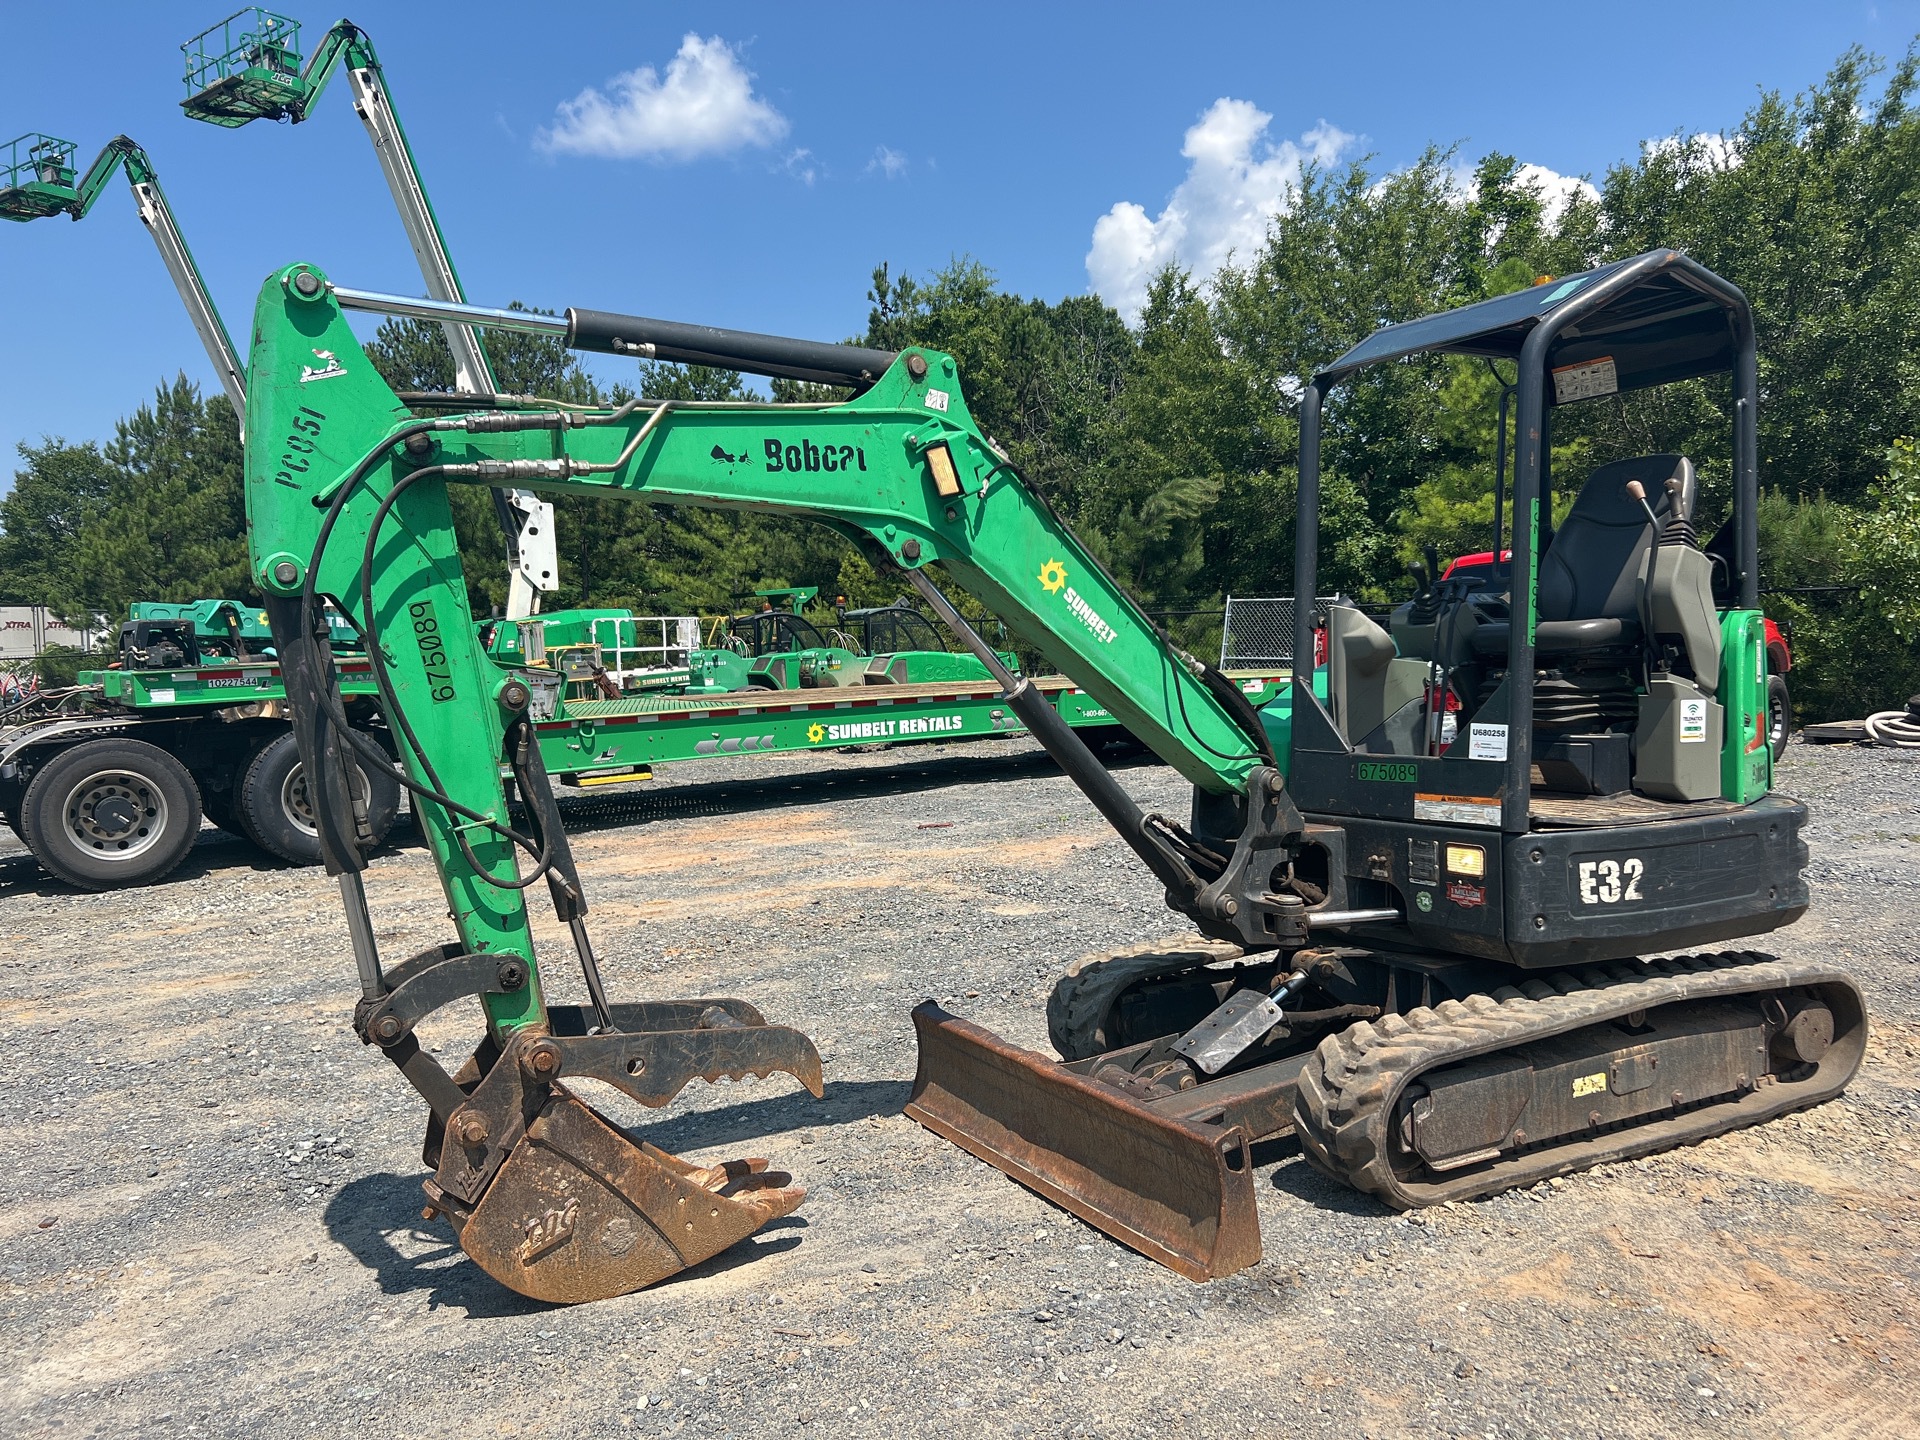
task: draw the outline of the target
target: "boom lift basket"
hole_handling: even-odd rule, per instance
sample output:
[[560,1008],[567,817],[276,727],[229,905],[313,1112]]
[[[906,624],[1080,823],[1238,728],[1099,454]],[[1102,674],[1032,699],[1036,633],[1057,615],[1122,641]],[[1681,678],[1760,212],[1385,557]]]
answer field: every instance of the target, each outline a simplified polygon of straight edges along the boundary
[[189,94],[182,107],[190,118],[228,127],[239,127],[255,119],[282,119],[290,114],[306,92],[301,72],[298,22],[255,6],[234,13],[182,45],[185,84]]
[[27,133],[9,142],[1,152],[5,163],[0,165],[0,218],[22,222],[65,212],[78,201],[75,143],[38,133]]

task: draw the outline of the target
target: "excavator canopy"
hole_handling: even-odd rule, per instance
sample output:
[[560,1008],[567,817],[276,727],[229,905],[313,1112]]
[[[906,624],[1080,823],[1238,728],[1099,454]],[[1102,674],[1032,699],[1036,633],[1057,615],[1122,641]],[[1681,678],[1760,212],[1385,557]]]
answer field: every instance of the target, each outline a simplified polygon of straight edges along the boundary
[[[1423,353],[1443,353],[1516,360],[1530,333],[1558,308],[1594,292],[1611,278],[1636,268],[1643,273],[1553,339],[1546,362],[1555,371],[1610,357],[1619,390],[1644,388],[1733,369],[1737,356],[1735,316],[1747,309],[1739,290],[1673,251],[1653,252],[1564,277],[1547,277],[1528,289],[1379,329],[1327,366],[1317,378],[1328,386],[1361,367]],[[1554,391],[1548,403],[1566,403],[1585,396]]]

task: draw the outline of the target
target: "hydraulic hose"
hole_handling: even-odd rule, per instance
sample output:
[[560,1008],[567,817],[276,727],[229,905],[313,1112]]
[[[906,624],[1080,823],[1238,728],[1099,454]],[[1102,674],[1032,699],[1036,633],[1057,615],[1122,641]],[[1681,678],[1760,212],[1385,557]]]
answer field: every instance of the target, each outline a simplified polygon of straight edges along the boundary
[[[419,783],[398,768],[374,741],[350,726],[335,683],[321,688],[320,709],[327,722],[369,761],[393,771],[399,783],[415,796],[439,805],[452,814],[488,827],[535,858],[534,872],[514,882],[497,881],[479,861],[461,828],[453,827],[454,836],[478,877],[499,889],[525,889],[549,872],[554,852],[546,836],[538,841],[448,797],[394,690],[379,643],[371,594],[373,556],[380,527],[400,495],[415,482],[430,475],[491,475],[493,471],[561,467],[569,474],[605,473],[622,467],[675,406],[673,401],[654,401],[654,411],[611,464],[590,465],[564,460],[549,462],[500,462],[425,466],[402,477],[382,501],[371,521],[359,571],[364,623],[360,628],[378,691],[394,725],[420,762],[428,783]],[[332,533],[351,496],[394,447],[427,433],[452,430],[473,433],[603,426],[618,423],[647,401],[637,396],[603,416],[564,411],[506,412],[414,422],[400,429],[361,458],[336,489],[316,538],[301,595],[300,621],[303,634],[315,633],[318,572]]]

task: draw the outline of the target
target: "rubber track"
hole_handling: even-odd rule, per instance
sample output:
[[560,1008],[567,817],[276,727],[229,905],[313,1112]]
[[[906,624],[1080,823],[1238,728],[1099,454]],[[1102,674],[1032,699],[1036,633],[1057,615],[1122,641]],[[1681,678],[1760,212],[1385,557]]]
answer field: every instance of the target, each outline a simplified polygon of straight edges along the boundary
[[1064,1061],[1085,1059],[1116,1047],[1105,1033],[1105,1022],[1122,993],[1137,984],[1160,976],[1244,957],[1242,948],[1195,933],[1167,937],[1117,951],[1086,954],[1073,961],[1048,997],[1047,1016],[1050,1040]]
[[[1853,981],[1839,971],[1749,952],[1594,967],[1580,974],[1558,973],[1495,991],[1354,1025],[1323,1040],[1299,1077],[1294,1106],[1296,1131],[1306,1156],[1316,1168],[1400,1210],[1495,1193],[1600,1164],[1691,1143],[1823,1101],[1841,1092],[1863,1058],[1866,1030],[1864,1004]],[[1662,1005],[1805,987],[1818,988],[1835,1012],[1835,1042],[1809,1078],[1772,1083],[1730,1101],[1643,1120],[1613,1131],[1573,1137],[1460,1173],[1415,1180],[1395,1174],[1389,1140],[1397,1101],[1409,1082],[1425,1071]]]

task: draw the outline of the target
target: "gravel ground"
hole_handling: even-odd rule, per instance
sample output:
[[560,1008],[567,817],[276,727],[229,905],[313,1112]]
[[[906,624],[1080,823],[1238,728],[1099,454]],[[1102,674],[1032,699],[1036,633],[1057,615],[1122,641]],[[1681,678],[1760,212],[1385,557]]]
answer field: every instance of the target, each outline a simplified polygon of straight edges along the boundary
[[[645,787],[566,800],[615,998],[736,993],[816,1037],[828,1091],[816,1102],[787,1078],[694,1088],[654,1119],[650,1139],[695,1159],[764,1152],[810,1187],[799,1213],[656,1290],[571,1310],[536,1306],[497,1288],[418,1215],[420,1104],[352,1035],[353,972],[335,891],[319,872],[281,868],[212,830],[172,881],[141,892],[79,895],[41,877],[8,836],[0,851],[0,1075],[11,1123],[0,1189],[0,1429],[18,1436],[866,1435],[1909,1436],[1920,1432],[1914,1287],[1920,1284],[1920,981],[1913,925],[1920,888],[1920,755],[1795,745],[1782,784],[1812,802],[1814,911],[1769,948],[1837,960],[1863,979],[1876,1019],[1866,1068],[1845,1099],[1757,1130],[1502,1197],[1403,1218],[1320,1180],[1286,1141],[1258,1152],[1266,1260],[1238,1277],[1196,1286],[1123,1249],[900,1116],[914,1060],[908,1008],[929,994],[1032,1048],[1045,1049],[1043,997],[1069,957],[1178,930],[1146,875],[1030,745],[996,742],[821,758],[781,757],[680,767]],[[380,856],[367,880],[385,953],[394,958],[449,937],[431,868],[419,849]],[[1185,810],[1173,772],[1137,764],[1123,782],[1154,808]],[[475,1034],[467,1014],[437,1020],[427,1037],[454,1060]]]

